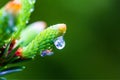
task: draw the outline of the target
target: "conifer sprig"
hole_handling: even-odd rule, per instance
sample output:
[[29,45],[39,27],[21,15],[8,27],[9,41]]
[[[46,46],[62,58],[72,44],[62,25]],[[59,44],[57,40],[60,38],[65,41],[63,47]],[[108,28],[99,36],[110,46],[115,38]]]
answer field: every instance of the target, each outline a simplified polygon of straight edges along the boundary
[[[65,41],[64,41],[63,37],[66,31],[66,25],[64,24],[57,24],[46,28],[46,23],[42,21],[40,21],[27,25],[27,24],[29,21],[31,13],[34,11],[34,5],[36,1],[37,0],[10,0],[5,6],[0,9],[0,77],[14,72],[22,71],[25,67],[21,66],[6,67],[9,64],[16,64],[16,63],[30,60],[34,57],[39,54],[43,57],[47,55],[48,56],[52,55],[53,53],[53,48],[55,45],[58,50],[63,49],[65,45]],[[1,77],[0,79],[2,79]]]

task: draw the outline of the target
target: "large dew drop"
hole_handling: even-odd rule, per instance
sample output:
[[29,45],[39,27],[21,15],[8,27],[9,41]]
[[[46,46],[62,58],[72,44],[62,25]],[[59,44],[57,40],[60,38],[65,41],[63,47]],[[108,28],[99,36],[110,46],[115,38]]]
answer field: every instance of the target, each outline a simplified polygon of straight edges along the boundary
[[63,38],[63,36],[60,37],[58,37],[54,42],[54,46],[55,44],[56,48],[60,50],[64,48],[65,46],[65,42]]

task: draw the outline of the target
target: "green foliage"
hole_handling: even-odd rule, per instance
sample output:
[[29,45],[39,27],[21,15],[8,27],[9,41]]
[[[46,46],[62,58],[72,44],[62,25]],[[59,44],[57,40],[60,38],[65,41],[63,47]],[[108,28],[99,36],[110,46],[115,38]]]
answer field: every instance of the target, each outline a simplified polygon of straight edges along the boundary
[[50,49],[54,42],[53,41],[58,37],[63,35],[63,32],[60,32],[59,27],[61,26],[57,25],[53,25],[55,26],[52,26],[48,28],[43,31],[38,35],[36,37],[30,44],[23,49],[23,56],[26,57],[32,57],[38,53],[38,54],[44,50]]
[[[40,21],[30,25],[27,25],[28,22],[31,14],[34,9],[35,0],[11,0],[13,1],[9,1],[0,11],[0,76],[11,73],[21,71],[23,70],[23,67],[19,66],[10,68],[5,68],[5,66],[9,64],[21,62],[23,61],[32,59],[32,57],[33,57],[39,53],[43,53],[41,52],[47,50],[49,51],[44,54],[48,55],[46,54],[50,55],[50,49],[52,49],[54,45],[54,41],[55,41],[57,37],[63,36],[66,31],[66,25],[64,24],[59,24],[51,26],[46,29],[45,30],[46,25],[45,23]],[[60,42],[59,41],[59,45],[61,46]],[[27,28],[25,27],[28,26]]]
[[15,30],[15,24],[16,24],[14,20],[15,20],[15,17],[11,14],[10,14],[3,9],[1,9],[0,12],[0,40],[1,44],[0,42],[0,47],[4,45],[5,44],[5,40],[6,40],[11,37],[12,34]]
[[25,28],[26,27],[26,23],[28,23],[31,12],[33,12],[34,8],[34,5],[36,0],[20,0],[22,5],[22,7],[19,14],[18,13],[17,20],[17,25],[16,25],[18,29],[18,31],[15,35],[15,37],[18,37],[20,34],[21,30]]

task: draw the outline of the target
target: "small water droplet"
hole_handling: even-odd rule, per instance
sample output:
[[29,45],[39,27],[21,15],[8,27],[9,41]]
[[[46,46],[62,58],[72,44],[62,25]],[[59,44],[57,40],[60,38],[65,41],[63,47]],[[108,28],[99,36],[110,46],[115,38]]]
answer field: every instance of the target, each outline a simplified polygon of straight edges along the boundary
[[31,4],[33,4],[37,1],[35,0],[29,0],[30,5]]
[[54,46],[55,44],[56,48],[60,50],[64,48],[65,46],[65,42],[63,38],[63,36],[60,37],[58,37],[54,42]]
[[50,51],[52,50],[45,50],[41,53],[41,57],[50,56],[54,54],[54,53]]
[[27,19],[26,24],[30,22],[28,21]]
[[32,8],[31,7],[30,12],[33,12],[34,10],[34,8]]
[[47,56],[50,56],[54,54],[54,52],[51,52],[47,53]]

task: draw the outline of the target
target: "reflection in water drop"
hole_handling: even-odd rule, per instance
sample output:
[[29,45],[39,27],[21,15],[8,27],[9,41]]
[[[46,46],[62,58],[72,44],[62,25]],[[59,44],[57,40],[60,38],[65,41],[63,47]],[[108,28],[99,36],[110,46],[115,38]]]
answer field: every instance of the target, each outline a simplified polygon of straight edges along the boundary
[[60,50],[64,48],[65,46],[65,42],[63,38],[63,36],[60,37],[58,37],[54,42],[54,46],[55,44],[56,48]]
[[46,50],[41,53],[41,57],[50,56],[54,54],[55,53],[51,52],[51,50]]

